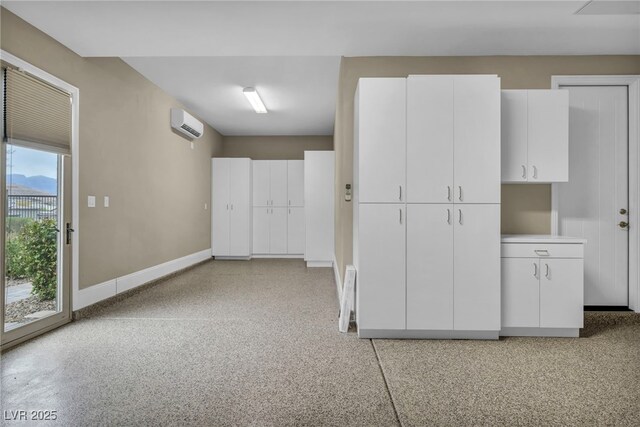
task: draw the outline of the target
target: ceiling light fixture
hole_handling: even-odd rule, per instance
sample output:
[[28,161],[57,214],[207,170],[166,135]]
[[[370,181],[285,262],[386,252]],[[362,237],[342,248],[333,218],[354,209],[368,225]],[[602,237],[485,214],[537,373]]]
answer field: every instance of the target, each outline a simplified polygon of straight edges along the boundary
[[244,94],[255,111],[257,113],[263,114],[268,112],[263,102],[255,88],[248,87],[243,89],[243,94]]

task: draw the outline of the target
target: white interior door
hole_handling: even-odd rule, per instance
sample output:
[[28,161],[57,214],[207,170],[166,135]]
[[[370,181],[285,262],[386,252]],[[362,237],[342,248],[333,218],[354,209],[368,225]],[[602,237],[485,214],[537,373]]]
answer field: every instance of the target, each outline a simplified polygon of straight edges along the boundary
[[270,249],[269,253],[274,254],[287,254],[287,226],[288,208],[282,207],[278,207],[274,208],[271,208],[270,219]]
[[253,253],[258,254],[268,254],[270,251],[270,219],[271,215],[270,212],[272,208],[262,207],[253,207],[253,228],[252,232],[253,240]]
[[449,330],[453,329],[453,278],[454,274],[453,255],[453,237],[454,225],[453,204],[409,204],[407,208],[407,309],[407,329]]
[[287,168],[288,206],[304,206],[304,160],[287,160]]
[[270,161],[266,160],[254,160],[252,163],[252,176],[253,184],[252,188],[253,196],[253,206],[269,206],[271,198],[270,191]]
[[301,207],[292,207],[288,209],[287,234],[287,252],[290,254],[303,254],[305,247],[305,208]]
[[587,240],[584,257],[585,275],[585,305],[605,305],[628,306],[628,228],[620,226],[621,222],[628,222],[628,115],[627,86],[568,86],[570,107],[569,120],[569,182],[557,185],[558,232],[562,235],[581,237]]
[[287,160],[274,160],[270,162],[270,183],[271,205],[283,207],[288,205],[287,174]]
[[212,158],[212,198],[211,205],[212,225],[211,234],[212,252],[213,256],[229,256],[229,211],[230,207],[229,196],[229,159],[223,158]]
[[229,256],[249,256],[251,243],[251,190],[250,176],[251,159],[239,158],[237,159],[229,159],[229,199],[230,203],[229,218]]
[[412,203],[448,203],[453,201],[453,164],[454,160],[453,149],[453,76],[408,76],[407,82],[407,202]]

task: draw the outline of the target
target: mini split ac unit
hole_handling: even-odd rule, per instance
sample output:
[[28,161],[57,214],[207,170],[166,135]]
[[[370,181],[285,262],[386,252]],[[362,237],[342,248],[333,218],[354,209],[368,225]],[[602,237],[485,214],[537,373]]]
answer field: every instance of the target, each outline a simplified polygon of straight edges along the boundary
[[190,138],[199,138],[202,136],[204,128],[203,123],[198,120],[184,110],[172,108],[171,111],[171,126],[178,131],[184,134]]

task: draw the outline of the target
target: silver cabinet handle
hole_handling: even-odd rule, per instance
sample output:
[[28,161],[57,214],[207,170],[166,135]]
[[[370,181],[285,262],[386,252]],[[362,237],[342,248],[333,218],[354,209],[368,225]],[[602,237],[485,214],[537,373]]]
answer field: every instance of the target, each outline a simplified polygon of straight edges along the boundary
[[451,201],[451,186],[447,186],[447,200],[450,201]]
[[537,263],[533,263],[534,267],[534,277],[537,278],[538,276],[538,268]]
[[233,210],[233,204],[231,204],[231,210]]
[[550,279],[550,272],[549,265],[547,264],[545,264],[546,268],[545,276],[549,281]]
[[289,207],[289,214],[291,214],[291,209]]
[[534,250],[535,253],[539,256],[545,256],[545,257],[550,255],[548,251],[549,250]]
[[533,178],[536,179],[537,179],[537,168],[534,164],[533,166]]
[[227,210],[229,210],[229,204],[227,204],[226,207]]
[[399,208],[399,223],[402,224],[402,208]]
[[447,209],[447,223],[450,224],[451,224],[451,213],[450,209]]
[[459,200],[462,201],[463,199],[463,195],[462,186],[459,186]]
[[522,169],[522,178],[526,178],[526,167],[525,165],[521,165]]
[[458,209],[459,213],[459,223],[461,226],[463,222],[462,221],[462,213],[461,209]]
[[399,200],[402,201],[402,187],[403,186],[399,185]]
[[291,204],[291,200],[289,200],[288,203],[289,207]]

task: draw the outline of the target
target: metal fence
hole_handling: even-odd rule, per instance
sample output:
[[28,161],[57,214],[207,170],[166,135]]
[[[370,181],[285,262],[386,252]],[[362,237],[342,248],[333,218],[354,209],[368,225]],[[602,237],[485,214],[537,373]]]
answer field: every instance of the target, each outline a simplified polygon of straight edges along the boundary
[[9,217],[40,219],[45,218],[56,218],[57,214],[58,203],[57,196],[41,195],[7,195],[7,213]]

